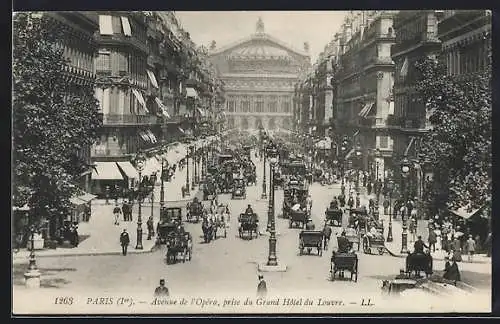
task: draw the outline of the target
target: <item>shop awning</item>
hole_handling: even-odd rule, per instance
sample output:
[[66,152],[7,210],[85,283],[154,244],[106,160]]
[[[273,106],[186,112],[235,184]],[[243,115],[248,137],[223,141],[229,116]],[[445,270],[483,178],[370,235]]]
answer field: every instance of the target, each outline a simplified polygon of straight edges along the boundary
[[162,113],[166,118],[170,118],[170,115],[168,113],[167,108],[157,96],[155,99],[155,100],[159,107],[162,111]]
[[140,131],[139,134],[142,139],[147,142],[151,142],[151,139],[146,132],[142,131]]
[[121,17],[122,26],[124,35],[127,36],[132,36],[131,32],[131,28],[130,23],[128,19],[128,17],[121,16],[120,19]]
[[92,180],[123,180],[123,178],[115,162],[95,162],[95,168],[92,173]]
[[187,97],[198,98],[198,94],[196,90],[194,88],[188,87],[186,89],[186,93]]
[[200,108],[197,108],[198,111],[201,116],[205,116],[205,112]]
[[126,161],[122,162],[116,162],[118,166],[121,170],[128,178],[133,179],[139,179],[138,172],[133,166],[130,162]]
[[13,209],[13,211],[29,211],[30,209],[28,205],[26,204],[21,207],[14,206]]
[[452,213],[462,218],[467,220],[478,213],[483,207],[482,207],[478,209],[471,209],[467,207],[462,207],[456,210],[450,210]]
[[152,85],[154,86],[152,87],[159,88],[156,78],[153,72],[149,70],[146,70],[146,71],[148,75]]
[[146,103],[142,95],[138,90],[134,89],[132,89],[132,91],[137,100],[144,110],[148,113],[149,113],[149,111],[146,106]]
[[366,118],[368,116],[372,109],[374,105],[374,102],[370,102],[365,105],[358,115],[359,117]]
[[85,192],[85,193],[81,195],[77,195],[71,198],[70,197],[70,202],[75,205],[80,205],[85,204],[96,198],[96,196]]
[[112,17],[109,15],[99,15],[99,22],[100,34],[103,35],[113,35],[112,21]]
[[404,152],[404,155],[408,155],[408,154],[414,143],[415,138],[413,137],[411,137],[410,141]]
[[157,143],[157,141],[156,137],[152,131],[148,129],[148,130],[145,131],[146,135],[150,138],[152,143]]
[[345,158],[345,159],[349,159],[353,153],[354,152],[354,148],[352,148],[347,154]]

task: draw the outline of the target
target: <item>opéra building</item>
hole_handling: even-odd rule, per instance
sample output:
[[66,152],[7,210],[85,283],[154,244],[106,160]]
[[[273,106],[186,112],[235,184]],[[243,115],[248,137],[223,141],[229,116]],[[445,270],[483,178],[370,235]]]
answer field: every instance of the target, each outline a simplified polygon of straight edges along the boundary
[[220,79],[225,83],[228,128],[257,129],[262,126],[267,129],[291,129],[293,124],[292,117],[292,103],[294,92],[294,84],[299,80],[299,74],[310,66],[310,60],[307,43],[304,43],[304,50],[294,49],[264,32],[264,24],[260,18],[256,26],[256,31],[253,35],[217,50],[214,41],[210,48],[210,59],[217,69]]

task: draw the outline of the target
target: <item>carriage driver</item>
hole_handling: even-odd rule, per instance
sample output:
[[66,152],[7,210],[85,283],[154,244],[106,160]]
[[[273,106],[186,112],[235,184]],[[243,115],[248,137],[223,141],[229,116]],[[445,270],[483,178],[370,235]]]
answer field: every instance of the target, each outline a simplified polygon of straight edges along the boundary
[[373,223],[370,229],[369,233],[367,233],[367,236],[372,237],[376,237],[378,234],[378,232],[375,226],[374,227]]
[[249,205],[248,203],[248,206],[245,212],[247,214],[252,214],[254,213],[252,208],[250,203]]
[[337,242],[338,240],[338,253],[349,253],[351,249],[351,244],[349,241],[346,237],[346,234],[344,230],[339,238],[338,236]]

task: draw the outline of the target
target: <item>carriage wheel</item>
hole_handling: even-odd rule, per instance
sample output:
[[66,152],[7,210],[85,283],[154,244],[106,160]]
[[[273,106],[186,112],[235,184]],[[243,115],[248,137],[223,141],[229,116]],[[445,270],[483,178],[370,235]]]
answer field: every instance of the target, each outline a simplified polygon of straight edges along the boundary
[[384,248],[380,247],[379,246],[378,251],[379,255],[383,255],[384,251]]
[[303,248],[301,245],[299,248],[299,255],[303,255]]
[[290,219],[289,224],[289,228],[292,228],[292,222]]
[[239,237],[242,238],[242,231],[240,227],[239,232]]
[[224,229],[224,238],[228,237],[227,236],[227,232],[225,227]]
[[320,245],[318,247],[318,253],[321,258],[322,254],[323,248],[321,242]]
[[184,248],[183,253],[183,257],[182,261],[184,264],[186,260],[187,248]]

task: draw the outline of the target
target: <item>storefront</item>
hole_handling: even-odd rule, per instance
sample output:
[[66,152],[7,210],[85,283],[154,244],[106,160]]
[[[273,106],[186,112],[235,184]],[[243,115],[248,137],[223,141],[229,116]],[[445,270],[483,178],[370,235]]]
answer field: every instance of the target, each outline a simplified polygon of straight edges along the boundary
[[76,196],[70,199],[70,201],[73,205],[73,209],[71,213],[66,220],[72,223],[88,222],[90,218],[91,214],[91,201],[96,198],[96,196],[88,193],[84,193],[84,194]]
[[[108,193],[112,197],[115,192],[115,186],[122,188],[126,187],[127,182],[122,175],[120,171],[116,162],[95,162],[95,168],[92,173],[91,193],[96,195],[100,198],[105,198]],[[108,187],[109,188],[109,192],[105,189]]]
[[138,182],[139,176],[138,172],[135,168],[130,162],[126,161],[121,161],[123,162],[116,162],[117,165],[122,175],[125,180],[126,184],[125,188],[128,189],[134,188],[135,186]]

